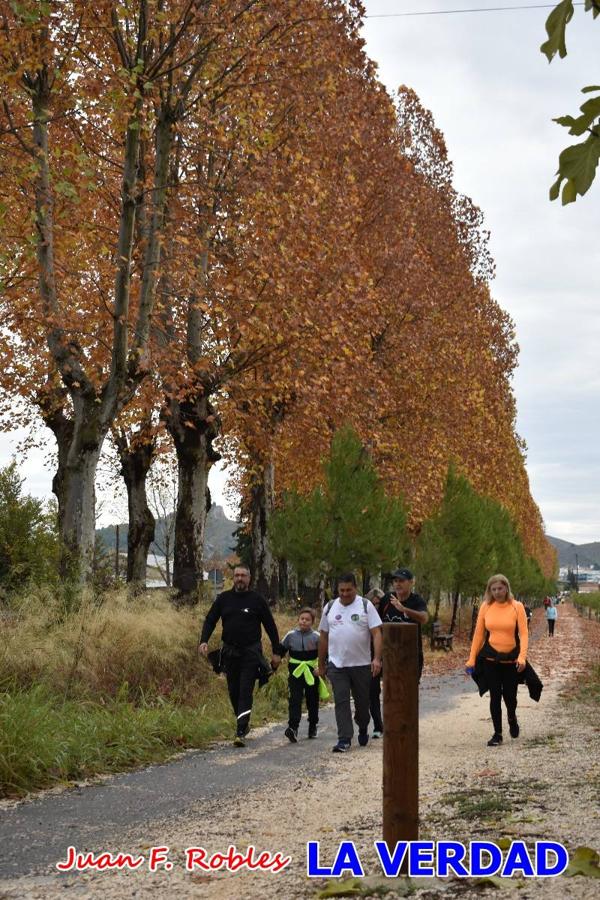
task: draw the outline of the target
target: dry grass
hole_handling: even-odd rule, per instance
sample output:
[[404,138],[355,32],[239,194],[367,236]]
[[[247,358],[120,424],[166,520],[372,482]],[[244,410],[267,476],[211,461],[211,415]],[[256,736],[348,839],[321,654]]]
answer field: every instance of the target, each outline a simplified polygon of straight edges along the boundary
[[[164,593],[152,591],[135,600],[128,599],[125,589],[106,596],[100,604],[91,596],[84,597],[79,609],[66,615],[58,598],[42,592],[20,600],[2,622],[3,639],[0,655],[0,683],[24,689],[41,684],[64,696],[90,698],[124,696],[135,701],[142,697],[167,696],[184,703],[197,702],[202,699],[210,671],[205,661],[197,657],[197,637],[209,603],[192,608],[176,608]],[[281,635],[296,623],[296,614],[276,613]],[[218,628],[210,644],[218,645],[220,632]]]
[[64,616],[59,603],[51,597],[31,597],[17,605],[9,624],[5,622],[3,647],[0,653],[0,683],[13,683],[23,689],[40,683],[66,696],[114,696],[126,684],[132,700],[146,693],[171,694],[175,689],[185,697],[191,688],[206,681],[206,666],[199,661],[195,651],[201,611],[187,609],[177,610],[164,598],[149,593],[134,601],[128,599],[125,591],[108,595],[100,605],[90,596],[84,598],[78,610]]
[[[175,749],[204,746],[211,739],[230,736],[234,724],[224,678],[215,676],[205,660],[197,655],[198,633],[209,603],[193,608],[175,608],[165,593],[151,591],[132,602],[124,590],[105,596],[100,603],[91,596],[85,597],[76,611],[67,612],[59,597],[42,591],[16,601],[0,620],[3,639],[0,649],[0,796],[17,796],[45,785],[167,758]],[[276,719],[287,709],[287,680],[284,666],[265,688],[257,693],[253,718],[255,723]],[[296,615],[275,615],[282,634],[296,622]],[[219,645],[220,628],[210,643]]]

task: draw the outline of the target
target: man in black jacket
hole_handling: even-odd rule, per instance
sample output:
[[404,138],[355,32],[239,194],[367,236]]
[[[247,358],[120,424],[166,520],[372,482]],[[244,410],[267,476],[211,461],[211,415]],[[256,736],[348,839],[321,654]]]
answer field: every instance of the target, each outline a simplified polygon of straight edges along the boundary
[[261,646],[261,625],[264,627],[271,642],[273,654],[270,665],[276,669],[281,660],[278,630],[270,610],[264,598],[249,588],[251,578],[249,569],[243,565],[235,566],[233,575],[234,589],[218,594],[204,621],[200,637],[199,651],[202,656],[208,656],[208,641],[220,618],[222,622],[222,667],[226,674],[229,694],[233,709],[237,719],[237,727],[234,746],[245,747],[245,736],[248,732],[253,699],[254,684],[265,662]]

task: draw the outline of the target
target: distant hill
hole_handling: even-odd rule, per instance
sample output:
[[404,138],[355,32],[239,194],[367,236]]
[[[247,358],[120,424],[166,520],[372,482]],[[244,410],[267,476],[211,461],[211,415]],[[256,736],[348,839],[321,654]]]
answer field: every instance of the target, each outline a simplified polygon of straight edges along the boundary
[[561,539],[546,535],[547,539],[556,549],[558,553],[559,566],[575,567],[578,562],[578,566],[590,568],[595,567],[600,567],[600,541],[583,544],[576,544],[565,541]]
[[[204,555],[206,560],[214,555],[224,557],[230,554],[234,548],[236,543],[234,532],[240,524],[227,518],[222,507],[214,504],[210,510],[207,518],[205,550]],[[114,549],[116,545],[116,536],[115,525],[95,530],[96,534],[103,542],[107,549]],[[128,527],[126,523],[119,523],[119,542],[121,551],[126,552]],[[163,537],[165,532],[166,519],[158,519],[156,523],[156,539],[159,545],[164,547]],[[150,549],[160,554],[160,549],[153,544]]]

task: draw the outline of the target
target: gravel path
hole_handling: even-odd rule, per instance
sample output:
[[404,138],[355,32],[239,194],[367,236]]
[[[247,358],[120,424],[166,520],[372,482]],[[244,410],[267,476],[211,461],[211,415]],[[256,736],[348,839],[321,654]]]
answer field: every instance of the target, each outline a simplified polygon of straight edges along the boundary
[[[86,834],[75,827],[71,841],[80,848],[147,854],[149,846],[168,845],[173,869],[149,874],[146,866],[131,872],[114,871],[58,874],[50,868],[38,874],[0,879],[0,898],[128,898],[163,897],[265,900],[312,898],[322,884],[306,879],[306,839],[321,841],[321,859],[329,859],[341,839],[354,839],[367,874],[379,873],[371,844],[381,836],[381,741],[340,756],[330,754],[333,727],[328,723],[317,742],[302,741],[295,747],[281,744],[281,728],[257,732],[242,758],[225,749],[202,755],[211,768],[233,773],[216,792],[200,782],[203,797],[180,806],[175,814],[156,805],[156,815],[130,825],[119,823],[104,845],[89,842]],[[560,693],[568,678],[587,666],[600,646],[600,625],[579,618],[571,607],[562,607],[556,639],[547,639],[538,614],[530,658],[546,684],[540,705],[532,702],[521,688],[519,709],[522,737],[495,749],[485,746],[491,731],[487,703],[462,676],[429,680],[423,696],[438,709],[422,718],[420,730],[421,838],[455,840],[517,838],[533,842],[544,837],[563,842],[572,851],[582,844],[600,849],[600,711],[567,702]],[[182,852],[189,846],[204,846],[209,853],[226,850],[230,843],[244,850],[250,845],[291,857],[291,864],[280,874],[252,872],[187,873]],[[600,893],[596,879],[562,877],[549,880],[512,880],[502,886],[524,898],[597,898]],[[424,884],[416,896],[480,896],[481,889],[457,880]],[[283,759],[286,765],[273,766],[273,756]],[[30,820],[31,840],[35,840],[35,820]],[[233,784],[242,770],[244,786]],[[446,694],[454,699],[447,709]]]

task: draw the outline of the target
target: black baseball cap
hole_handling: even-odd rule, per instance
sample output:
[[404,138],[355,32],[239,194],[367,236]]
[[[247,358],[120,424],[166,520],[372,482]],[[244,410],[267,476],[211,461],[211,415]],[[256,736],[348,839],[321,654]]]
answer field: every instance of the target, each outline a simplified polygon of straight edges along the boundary
[[407,568],[401,568],[395,570],[392,574],[393,579],[407,580],[409,581],[413,580],[413,573]]

